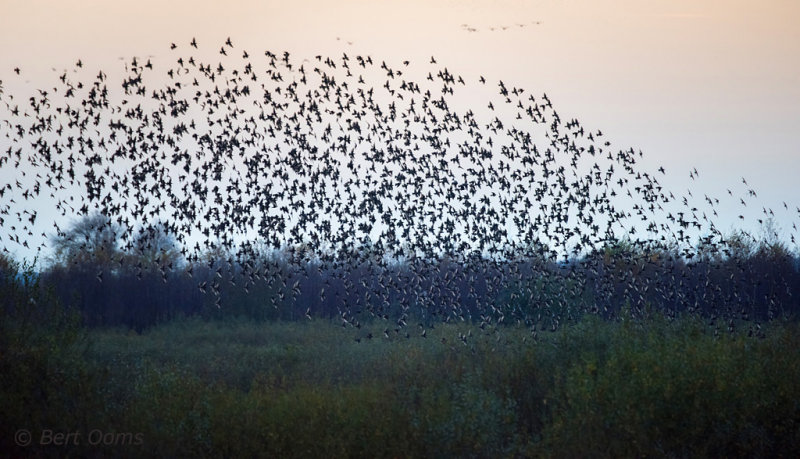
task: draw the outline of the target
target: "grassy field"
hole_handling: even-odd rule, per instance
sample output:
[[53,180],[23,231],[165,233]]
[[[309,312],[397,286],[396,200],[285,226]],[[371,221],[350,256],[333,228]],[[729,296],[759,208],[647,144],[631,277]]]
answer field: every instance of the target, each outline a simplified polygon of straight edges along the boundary
[[[284,323],[184,320],[156,327],[142,334],[113,330],[86,331],[65,320],[40,331],[4,324],[0,400],[3,410],[1,450],[11,456],[28,455],[274,457],[493,457],[526,456],[587,457],[674,456],[791,456],[800,449],[800,332],[796,323],[774,323],[765,327],[761,336],[748,337],[748,329],[716,336],[709,324],[693,319],[606,322],[591,317],[554,333],[546,332],[533,342],[527,330],[510,327],[486,331],[466,324],[440,325],[425,334],[417,327],[385,336],[383,321],[357,330],[321,320]],[[16,437],[20,428],[30,431],[32,444],[21,448]]]

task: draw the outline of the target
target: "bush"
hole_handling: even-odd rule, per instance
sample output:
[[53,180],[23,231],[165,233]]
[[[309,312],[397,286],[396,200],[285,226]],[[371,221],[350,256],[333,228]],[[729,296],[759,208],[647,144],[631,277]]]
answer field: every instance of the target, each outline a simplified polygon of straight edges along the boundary
[[94,370],[87,360],[88,342],[85,330],[81,327],[79,315],[59,303],[51,291],[42,286],[32,264],[21,265],[5,260],[0,277],[0,298],[2,302],[2,320],[0,324],[0,405],[3,414],[0,420],[0,450],[18,455],[29,455],[14,443],[14,435],[20,429],[29,429],[36,439],[43,429],[64,432],[86,429],[93,423],[104,423],[102,401],[96,397],[99,381]]
[[800,344],[795,325],[787,325],[767,340],[750,339],[742,335],[716,337],[696,322],[685,321],[677,324],[656,324],[643,328],[614,327],[602,352],[586,350],[579,353],[579,360],[568,367],[553,387],[552,397],[560,403],[544,433],[546,449],[570,456],[592,457],[669,456],[758,456],[789,455],[800,446],[800,386],[791,382],[800,379]]
[[[2,450],[18,456],[57,455],[139,457],[143,456],[320,457],[422,457],[567,456],[590,457],[668,456],[789,456],[800,447],[800,331],[794,322],[771,322],[750,337],[746,327],[720,335],[714,327],[696,317],[669,319],[652,312],[640,318],[609,321],[593,316],[533,339],[526,326],[505,326],[483,330],[465,323],[441,325],[422,334],[382,334],[386,326],[378,320],[357,330],[319,319],[302,322],[205,321],[191,318],[151,328],[140,334],[124,330],[92,330],[88,336],[67,315],[37,316],[35,327],[24,328],[22,317],[6,313],[2,337]],[[133,435],[128,444],[17,449],[11,442],[18,428],[88,432],[92,429]],[[33,278],[8,288],[36,295],[37,304],[57,309]],[[39,309],[17,308],[31,315]]]

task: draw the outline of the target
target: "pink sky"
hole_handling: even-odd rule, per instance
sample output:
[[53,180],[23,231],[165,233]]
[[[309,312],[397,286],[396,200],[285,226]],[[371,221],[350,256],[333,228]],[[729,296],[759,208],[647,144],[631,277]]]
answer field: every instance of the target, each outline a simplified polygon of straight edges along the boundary
[[[691,186],[720,196],[746,176],[766,207],[778,208],[783,201],[798,203],[797,173],[800,169],[800,2],[792,0],[746,1],[675,0],[521,1],[504,0],[326,1],[259,2],[253,0],[209,1],[5,0],[0,8],[3,25],[0,29],[0,77],[8,93],[17,90],[10,78],[14,67],[20,67],[35,88],[47,85],[57,77],[51,69],[69,69],[79,57],[88,66],[109,70],[122,65],[119,57],[168,55],[171,41],[186,49],[193,36],[207,53],[214,53],[229,35],[237,46],[255,52],[288,50],[299,59],[316,55],[367,54],[388,61],[427,62],[431,55],[465,78],[501,79],[534,92],[546,92],[562,115],[604,132],[620,148],[642,149],[646,168],[654,170],[661,164],[671,172],[666,185],[678,190]],[[696,166],[703,183],[689,182],[688,173]]]

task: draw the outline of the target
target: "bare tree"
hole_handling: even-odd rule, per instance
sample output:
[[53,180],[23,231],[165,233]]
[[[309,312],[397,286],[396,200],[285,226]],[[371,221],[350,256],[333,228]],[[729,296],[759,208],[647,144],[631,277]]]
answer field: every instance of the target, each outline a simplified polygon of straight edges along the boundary
[[95,213],[84,217],[76,222],[64,232],[57,234],[53,240],[53,261],[55,265],[60,265],[64,267],[85,265],[86,266],[92,265],[104,268],[111,268],[113,263],[122,259],[118,244],[123,230],[107,216],[99,213]]
[[132,246],[133,250],[132,256],[138,265],[140,261],[143,268],[157,268],[163,271],[169,271],[178,268],[181,258],[181,253],[175,237],[168,226],[162,222],[157,222],[143,226],[134,238]]

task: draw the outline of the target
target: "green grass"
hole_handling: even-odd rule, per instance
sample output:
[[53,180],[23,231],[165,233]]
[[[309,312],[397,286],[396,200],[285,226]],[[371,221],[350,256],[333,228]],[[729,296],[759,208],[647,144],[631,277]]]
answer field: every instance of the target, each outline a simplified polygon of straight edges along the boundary
[[[606,322],[590,317],[553,333],[545,332],[533,343],[527,329],[511,327],[486,331],[464,324],[439,324],[424,337],[416,326],[384,336],[388,322],[379,321],[357,330],[321,320],[284,323],[178,321],[137,334],[119,330],[94,330],[84,340],[54,341],[51,347],[28,352],[16,341],[5,340],[1,363],[9,372],[0,391],[3,413],[0,449],[18,455],[73,455],[241,457],[471,457],[792,456],[800,447],[800,330],[795,322],[769,323],[762,338],[748,337],[744,331],[716,336],[706,324],[695,319]],[[20,427],[32,429],[92,430],[141,434],[141,444],[127,445],[16,448],[9,440]]]

